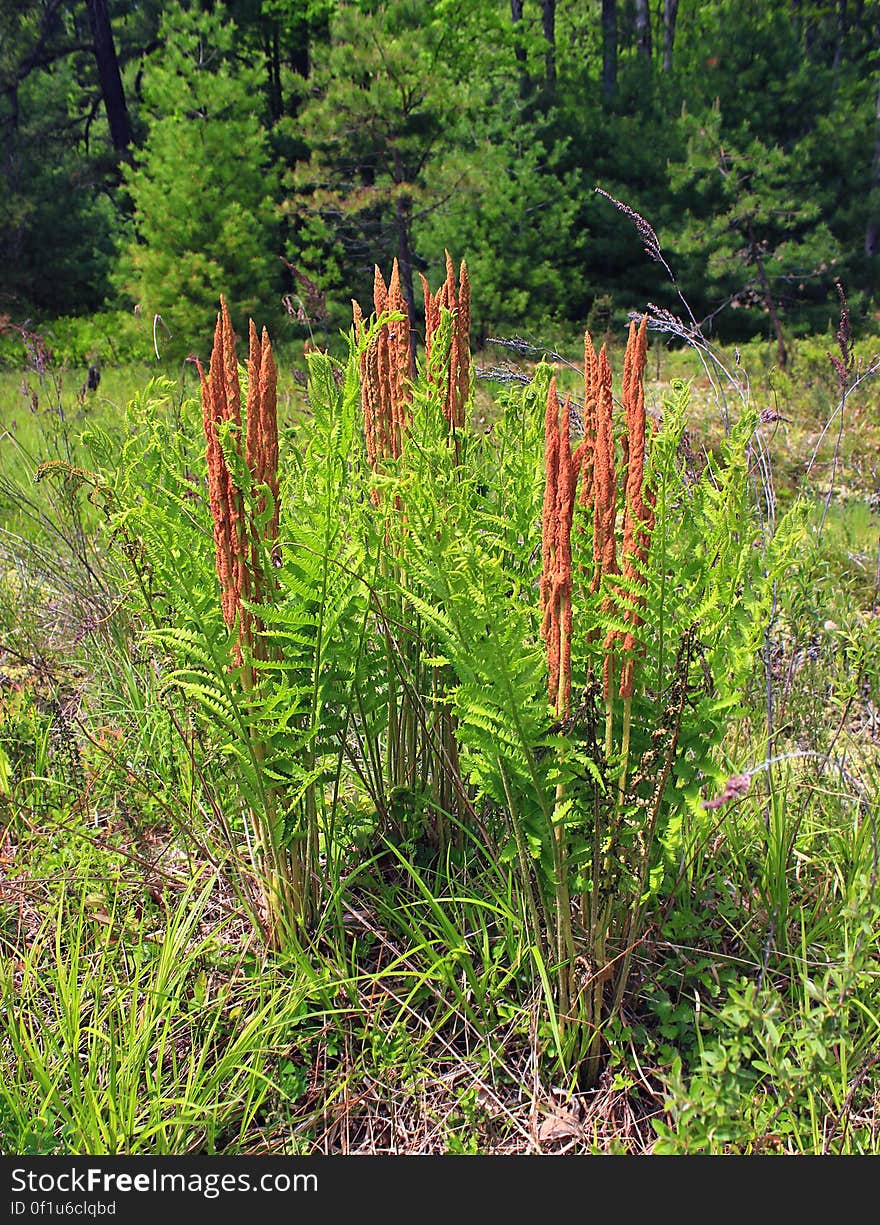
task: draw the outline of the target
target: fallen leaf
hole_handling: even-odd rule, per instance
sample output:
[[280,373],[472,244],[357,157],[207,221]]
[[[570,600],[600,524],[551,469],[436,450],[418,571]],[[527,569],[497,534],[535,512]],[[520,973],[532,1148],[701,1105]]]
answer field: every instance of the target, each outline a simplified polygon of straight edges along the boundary
[[558,1108],[548,1115],[541,1124],[538,1133],[539,1140],[544,1141],[562,1140],[580,1136],[581,1130],[578,1111],[574,1109],[568,1110]]

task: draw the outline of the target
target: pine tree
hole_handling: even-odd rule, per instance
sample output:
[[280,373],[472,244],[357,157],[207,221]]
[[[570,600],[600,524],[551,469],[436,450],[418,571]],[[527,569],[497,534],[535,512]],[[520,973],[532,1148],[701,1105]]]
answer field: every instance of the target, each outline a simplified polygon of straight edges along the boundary
[[219,6],[210,14],[169,10],[160,33],[166,45],[162,56],[149,60],[143,83],[145,109],[151,117],[146,144],[126,177],[133,202],[136,240],[130,246],[120,279],[146,315],[160,315],[171,336],[168,352],[178,355],[206,339],[219,291],[225,293],[241,319],[260,303],[265,314],[278,263],[274,247],[274,206],[266,137],[259,112],[259,71],[233,58],[237,30]]
[[734,309],[765,314],[775,336],[778,364],[784,367],[788,358],[783,313],[805,295],[809,287],[830,286],[839,247],[821,217],[820,205],[811,198],[803,179],[796,150],[790,153],[778,146],[770,146],[746,132],[729,136],[723,132],[721,111],[717,104],[698,117],[684,113],[681,122],[689,137],[686,161],[670,165],[670,183],[688,205],[673,245],[685,258],[694,260],[691,276],[707,297],[714,292]]

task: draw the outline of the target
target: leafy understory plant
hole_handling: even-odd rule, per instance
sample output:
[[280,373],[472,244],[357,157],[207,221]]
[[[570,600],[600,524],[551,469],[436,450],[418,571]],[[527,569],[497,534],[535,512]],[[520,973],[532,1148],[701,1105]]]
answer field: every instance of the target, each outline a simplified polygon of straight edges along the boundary
[[[705,786],[723,775],[713,757],[750,673],[773,587],[784,574],[800,530],[797,508],[769,534],[755,515],[749,464],[757,418],[747,407],[700,475],[690,472],[681,451],[689,390],[676,383],[656,422],[645,410],[646,322],[630,327],[617,410],[610,359],[585,336],[583,401],[561,401],[548,364],[522,392],[508,392],[490,429],[470,431],[469,283],[448,259],[446,283],[426,296],[427,356],[417,363],[396,267],[387,283],[377,270],[371,319],[356,306],[347,364],[309,354],[309,424],[278,435],[270,343],[252,328],[249,368],[238,370],[228,310],[222,303],[211,366],[201,381],[206,460],[160,445],[154,424],[129,441],[114,523],[137,543],[165,688],[177,692],[204,729],[202,774],[212,787],[214,817],[231,852],[242,896],[270,949],[308,944],[332,930],[345,940],[344,912],[375,869],[425,898],[431,871],[451,875],[479,846],[493,874],[507,873],[528,954],[509,973],[533,976],[546,1005],[546,1040],[558,1063],[584,1084],[594,1084],[604,1061],[604,1030],[624,1005],[654,904],[706,827]],[[382,914],[409,913],[382,901]]]
[[[548,367],[538,368],[535,388],[509,399],[501,422],[468,454],[473,468],[445,493],[445,506],[414,494],[428,482],[424,472],[407,487],[411,570],[419,575],[419,589],[407,593],[414,610],[436,635],[458,681],[454,694],[461,760],[494,843],[516,871],[524,923],[550,1010],[551,1040],[564,1064],[593,1084],[601,1066],[603,1028],[621,1007],[651,906],[686,845],[705,828],[702,788],[716,773],[712,754],[741,698],[741,686],[750,672],[771,582],[784,572],[800,530],[798,511],[766,542],[750,509],[747,448],[757,420],[746,413],[700,478],[691,477],[679,458],[688,388],[677,384],[658,428],[647,429],[643,389],[645,327],[631,329],[623,380],[624,429],[617,429],[608,359],[587,340],[582,442],[573,449],[569,437],[570,403],[561,404]],[[533,565],[540,548],[541,582]]]
[[[422,378],[414,381],[415,361],[411,334],[396,259],[387,287],[378,267],[374,279],[375,314],[368,328],[359,304],[354,303],[354,334],[360,378],[364,440],[372,484],[370,496],[373,506],[362,527],[368,554],[378,557],[371,588],[377,639],[383,642],[384,703],[378,712],[365,691],[376,686],[367,658],[361,661],[357,689],[360,714],[378,713],[378,719],[364,719],[360,774],[386,827],[397,840],[424,839],[443,853],[469,803],[458,773],[458,746],[448,691],[450,672],[406,597],[418,580],[409,562],[409,504],[423,496],[442,497],[441,488],[462,463],[467,406],[472,395],[469,340],[470,289],[466,265],[462,261],[457,286],[453,262],[447,251],[445,281],[434,294],[422,277],[425,300],[425,360]],[[416,452],[431,455],[434,468],[430,489],[412,489],[406,475],[414,470]],[[369,761],[382,761],[382,769],[369,769]]]
[[[311,937],[324,898],[323,883],[334,864],[332,826],[339,796],[341,699],[357,644],[365,597],[352,576],[340,502],[347,488],[338,424],[325,417],[314,433],[305,468],[291,475],[287,500],[280,490],[274,367],[269,339],[252,328],[248,369],[237,367],[231,322],[225,303],[220,308],[210,369],[202,374],[202,404],[184,403],[175,429],[164,423],[160,401],[150,397],[131,407],[133,428],[118,462],[112,462],[108,440],[95,447],[113,471],[111,527],[139,581],[146,643],[181,735],[194,723],[197,738],[184,747],[201,754],[197,771],[211,817],[210,843],[224,849],[244,907],[270,949],[296,948]],[[336,385],[316,358],[313,402],[328,398]]]

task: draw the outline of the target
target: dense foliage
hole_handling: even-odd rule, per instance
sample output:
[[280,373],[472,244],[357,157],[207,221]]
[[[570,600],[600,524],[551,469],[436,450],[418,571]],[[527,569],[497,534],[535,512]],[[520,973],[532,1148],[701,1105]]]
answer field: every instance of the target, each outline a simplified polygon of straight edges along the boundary
[[[26,1153],[603,1152],[880,1153],[880,566],[877,531],[880,220],[880,0],[174,0],[23,0],[0,10],[0,1150]],[[470,353],[494,336],[495,367]],[[178,364],[148,379],[144,356]]]
[[[0,439],[0,946],[0,1141],[9,1152],[521,1151],[877,1152],[877,955],[878,633],[876,537],[865,457],[876,436],[867,377],[840,325],[840,402],[829,418],[827,377],[811,401],[788,375],[773,391],[800,425],[789,433],[741,368],[703,342],[689,357],[713,379],[655,381],[647,329],[632,327],[626,353],[585,345],[585,372],[541,362],[492,393],[474,385],[467,349],[468,278],[447,264],[447,282],[428,299],[428,352],[411,380],[400,270],[376,279],[373,316],[356,307],[344,359],[310,352],[307,413],[279,385],[267,333],[252,328],[246,366],[225,313],[198,379],[106,382],[114,399],[68,388],[32,333],[29,372],[4,375],[11,423]],[[806,468],[828,488],[782,508]],[[795,371],[811,368],[817,346],[795,341]]]
[[836,309],[835,276],[847,286],[853,311],[872,323],[876,306],[880,193],[877,118],[879,4],[719,0],[672,3],[482,3],[477,0],[231,0],[226,4],[30,0],[4,9],[0,34],[0,311],[18,319],[136,308],[145,320],[160,315],[181,353],[200,346],[209,284],[221,284],[241,302],[259,300],[271,324],[283,294],[303,287],[279,256],[307,276],[318,292],[298,311],[334,334],[345,321],[349,294],[368,291],[373,261],[398,257],[411,314],[419,304],[418,272],[435,265],[445,244],[467,254],[479,295],[478,334],[617,320],[649,300],[672,305],[668,276],[641,253],[638,233],[594,187],[600,185],[651,222],[693,311],[732,339],[758,333],[776,340],[781,364],[792,334],[825,329]]

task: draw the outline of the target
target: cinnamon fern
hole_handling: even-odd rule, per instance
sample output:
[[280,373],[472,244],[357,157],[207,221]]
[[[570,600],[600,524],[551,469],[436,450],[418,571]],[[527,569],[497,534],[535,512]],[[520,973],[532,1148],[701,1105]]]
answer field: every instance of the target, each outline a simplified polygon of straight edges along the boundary
[[[217,353],[202,381],[203,411],[184,403],[173,445],[149,401],[131,408],[134,425],[111,489],[113,527],[126,552],[153,662],[181,729],[192,725],[216,802],[205,818],[222,826],[241,897],[269,948],[308,944],[335,923],[381,863],[397,865],[417,894],[399,903],[410,924],[422,904],[438,910],[419,865],[452,863],[476,846],[518,917],[530,968],[511,964],[510,975],[528,973],[543,995],[553,1048],[561,1065],[593,1084],[603,1064],[606,1028],[624,1001],[651,912],[706,826],[705,789],[717,772],[714,752],[742,696],[774,584],[785,574],[801,526],[797,508],[766,537],[750,497],[749,463],[756,418],[746,410],[698,478],[680,460],[689,390],[677,383],[659,410],[646,411],[646,323],[631,327],[617,392],[610,354],[585,337],[583,390],[576,413],[543,362],[528,387],[500,393],[490,430],[469,429],[472,394],[467,271],[449,261],[440,290],[424,287],[428,352],[419,361],[396,267],[386,280],[377,268],[372,316],[355,307],[346,361],[309,354],[309,421],[272,432],[268,338],[252,331],[250,364],[236,366],[229,315],[221,310]],[[472,1010],[482,978],[468,969]]]

